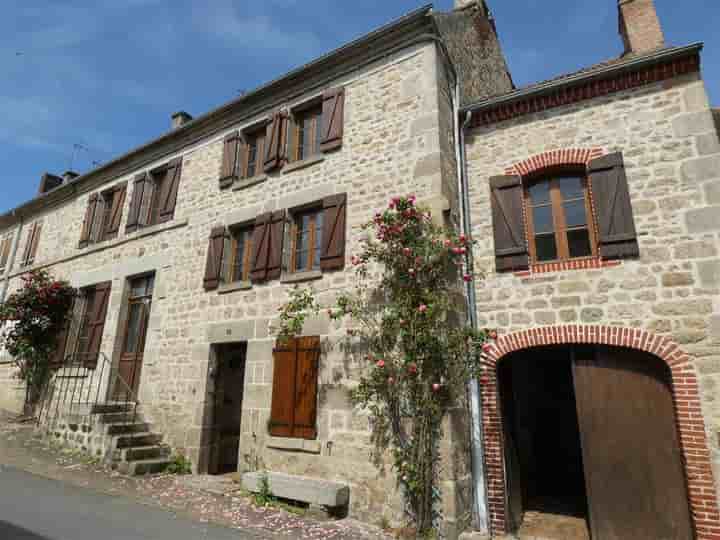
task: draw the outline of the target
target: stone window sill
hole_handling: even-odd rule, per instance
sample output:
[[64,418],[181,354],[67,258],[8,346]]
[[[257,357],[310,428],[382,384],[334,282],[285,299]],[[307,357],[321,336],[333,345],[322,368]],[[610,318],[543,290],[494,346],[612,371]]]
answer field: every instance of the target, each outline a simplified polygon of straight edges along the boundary
[[249,281],[241,281],[237,282],[229,283],[225,284],[221,284],[218,289],[218,294],[226,294],[237,291],[248,290],[252,289],[252,283]]
[[287,174],[291,172],[305,168],[321,162],[325,159],[324,155],[320,154],[321,155],[316,155],[300,161],[292,162],[286,165],[283,169],[282,174]]
[[321,446],[320,441],[315,440],[311,440],[277,437],[269,437],[267,440],[267,446],[274,449],[294,451],[315,454],[321,454]]
[[315,280],[322,278],[323,274],[321,270],[314,270],[310,271],[291,273],[284,273],[281,277],[281,283],[288,284],[292,283],[296,283]]
[[268,176],[265,174],[260,174],[250,178],[239,179],[234,182],[232,186],[232,190],[235,191],[241,190],[261,183],[267,180]]

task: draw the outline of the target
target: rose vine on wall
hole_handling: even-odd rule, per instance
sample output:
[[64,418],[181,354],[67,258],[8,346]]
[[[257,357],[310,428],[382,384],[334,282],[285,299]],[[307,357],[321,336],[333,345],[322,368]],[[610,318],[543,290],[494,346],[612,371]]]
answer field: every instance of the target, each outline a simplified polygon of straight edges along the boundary
[[495,335],[493,331],[472,329],[465,321],[465,300],[462,294],[462,280],[471,281],[476,277],[463,272],[464,263],[473,243],[468,238],[434,224],[429,211],[417,205],[414,196],[393,198],[387,209],[362,227],[370,233],[359,254],[352,257],[358,282],[351,292],[341,294],[333,306],[321,306],[311,289],[296,289],[291,292],[290,300],[280,308],[278,334],[281,339],[300,334],[307,316],[326,309],[332,320],[344,322],[347,327],[349,350],[360,350],[365,366],[353,396],[355,403],[370,414],[376,463],[380,464],[388,451],[406,502],[408,517],[419,536],[431,534],[440,525],[439,443],[443,436],[442,422],[452,409],[464,405],[466,382],[479,375],[482,350]]

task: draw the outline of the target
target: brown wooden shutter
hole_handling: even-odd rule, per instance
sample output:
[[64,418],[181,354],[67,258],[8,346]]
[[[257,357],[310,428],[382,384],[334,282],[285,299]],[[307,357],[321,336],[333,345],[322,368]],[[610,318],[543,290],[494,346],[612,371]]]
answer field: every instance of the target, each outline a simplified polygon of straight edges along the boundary
[[209,240],[209,246],[208,250],[204,280],[204,289],[207,291],[216,290],[220,284],[222,263],[225,249],[226,228],[223,226],[217,226],[212,229]]
[[522,202],[523,198],[522,187],[522,178],[518,176],[498,176],[490,179],[491,201],[496,263],[497,272],[525,270],[529,268],[529,258],[524,223]]
[[265,172],[269,172],[281,165],[282,139],[283,116],[281,112],[276,112],[266,127],[265,152],[263,166]]
[[295,387],[295,380],[297,353],[297,339],[291,338],[286,340],[278,341],[273,352],[273,384],[270,423],[270,435],[280,437],[292,437],[295,406],[294,404],[296,392]]
[[49,361],[51,369],[59,369],[64,363],[68,337],[74,311],[75,299],[74,299],[66,315],[64,322],[57,335],[55,350],[53,351]]
[[269,235],[267,277],[268,280],[279,278],[281,276],[283,252],[285,212],[284,209],[272,213],[269,228]]
[[42,223],[36,222],[33,227],[29,247],[29,254],[26,260],[26,265],[34,264],[38,248],[42,226]]
[[126,226],[126,232],[129,233],[134,232],[138,229],[138,225],[141,203],[142,205],[144,187],[147,174],[143,173],[136,176],[133,183],[133,190],[128,215],[128,220]]
[[301,337],[296,339],[295,382],[294,419],[292,436],[305,439],[315,439],[317,435],[316,419],[317,411],[318,369],[320,354],[320,339],[318,335],[313,337]]
[[95,214],[97,210],[98,201],[99,195],[96,193],[92,193],[89,197],[85,215],[82,227],[80,239],[78,247],[83,248],[87,246],[90,240],[90,236],[95,218]]
[[252,241],[253,253],[251,263],[251,281],[256,282],[261,282],[267,280],[267,270],[269,249],[270,237],[270,224],[273,213],[270,212],[257,216],[255,222]]
[[238,177],[239,153],[239,148],[241,143],[241,139],[239,131],[235,131],[225,136],[223,147],[222,165],[219,183],[220,189],[229,188]]
[[615,153],[593,160],[589,165],[589,177],[598,223],[599,249],[601,257],[605,259],[613,259],[633,257],[639,257],[639,248],[628,184],[622,154]]
[[3,272],[6,268],[8,263],[11,247],[12,242],[11,238],[4,238],[0,247],[0,272]]
[[94,289],[94,300],[92,303],[92,312],[88,314],[87,318],[88,330],[88,339],[87,352],[83,360],[84,366],[89,369],[94,369],[98,362],[109,301],[111,289],[111,282],[106,282],[95,285]]
[[322,119],[322,135],[320,149],[325,152],[341,147],[344,133],[344,112],[345,88],[339,88],[326,91],[323,96]]
[[177,200],[178,190],[182,172],[182,158],[176,158],[169,163],[164,182],[163,183],[160,195],[159,205],[158,224],[172,220],[174,216]]
[[104,239],[111,239],[117,237],[120,227],[125,199],[126,199],[127,183],[122,183],[114,188],[112,194],[112,200],[109,211],[110,213],[107,223],[107,228],[104,234]]
[[346,194],[340,194],[327,197],[323,200],[324,221],[324,228],[323,232],[321,258],[320,262],[322,270],[329,270],[340,269],[344,267],[345,261],[346,229],[346,204],[347,198]]

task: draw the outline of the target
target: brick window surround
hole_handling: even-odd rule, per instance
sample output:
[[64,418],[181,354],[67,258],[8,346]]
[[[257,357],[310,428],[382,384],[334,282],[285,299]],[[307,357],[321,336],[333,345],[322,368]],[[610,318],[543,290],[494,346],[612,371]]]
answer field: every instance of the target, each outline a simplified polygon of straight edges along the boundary
[[499,337],[484,354],[481,377],[483,433],[489,516],[493,534],[497,535],[506,532],[506,501],[502,420],[497,384],[497,364],[508,354],[525,349],[550,345],[591,344],[630,348],[652,354],[664,362],[670,369],[672,391],[692,519],[698,540],[720,539],[720,516],[710,456],[702,413],[696,372],[690,357],[671,338],[654,334],[643,330],[620,327],[581,325],[567,325],[528,329]]
[[[545,170],[556,167],[587,168],[592,160],[603,156],[607,153],[604,149],[597,147],[593,148],[565,148],[548,151],[535,155],[514,164],[505,169],[505,174],[522,176],[524,185],[528,178],[540,174]],[[521,271],[514,274],[519,277],[526,277],[537,274],[571,270],[578,270],[620,265],[621,261],[604,261],[598,256],[588,258],[546,263],[531,263],[529,270]],[[592,218],[597,223],[595,206],[592,195],[592,185],[588,181],[588,189]],[[526,240],[530,237],[525,205],[523,205],[523,219]]]

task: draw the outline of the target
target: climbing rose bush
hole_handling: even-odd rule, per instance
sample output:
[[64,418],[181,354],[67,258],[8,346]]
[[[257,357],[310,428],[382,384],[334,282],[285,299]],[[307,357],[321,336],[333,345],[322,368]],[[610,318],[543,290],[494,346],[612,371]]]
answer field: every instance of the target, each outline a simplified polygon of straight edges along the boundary
[[27,383],[26,410],[31,413],[39,397],[42,387],[50,374],[50,360],[57,347],[57,341],[77,291],[66,282],[54,280],[46,271],[35,271],[22,276],[23,286],[8,297],[4,303],[0,304],[0,325],[6,329],[0,333],[0,337],[6,350],[14,357],[19,369],[19,377]]
[[295,289],[289,302],[280,308],[279,337],[298,335],[307,316],[325,309],[333,320],[343,320],[348,328],[347,350],[361,355],[365,368],[353,396],[357,405],[369,412],[375,449],[374,460],[381,467],[388,450],[407,506],[407,515],[420,536],[428,535],[440,526],[439,443],[443,436],[442,419],[454,408],[465,404],[466,383],[479,375],[482,352],[495,331],[475,330],[465,323],[465,302],[461,284],[478,278],[463,271],[472,244],[470,239],[434,224],[429,211],[417,205],[415,196],[392,198],[387,209],[363,227],[369,234],[360,252],[351,258],[358,280],[354,290],[339,297],[334,306],[321,306],[310,289]]

